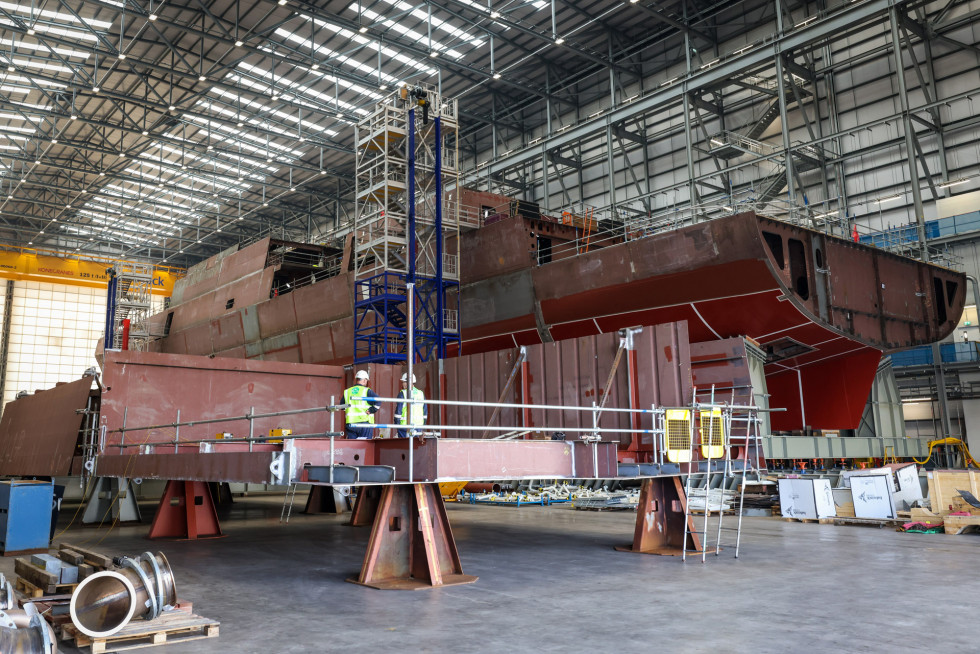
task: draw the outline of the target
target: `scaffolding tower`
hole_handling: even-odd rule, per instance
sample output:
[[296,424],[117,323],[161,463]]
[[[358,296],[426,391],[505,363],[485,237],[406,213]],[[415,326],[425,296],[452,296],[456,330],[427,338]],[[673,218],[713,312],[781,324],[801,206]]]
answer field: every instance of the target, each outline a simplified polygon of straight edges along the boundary
[[[459,206],[444,200],[459,186],[458,149],[458,117],[456,100],[444,99],[435,86],[420,84],[413,87],[405,87],[379,101],[372,112],[356,125],[356,207],[353,256],[355,287],[355,363],[399,363],[408,361],[408,316],[414,314],[414,354],[416,362],[445,357],[449,347],[459,344],[458,298],[459,274]],[[409,284],[414,285],[413,298],[409,298]],[[410,313],[408,301],[415,303]]]
[[105,343],[108,349],[122,349],[145,350],[150,337],[147,321],[151,314],[152,300],[153,266],[149,264],[123,262],[108,270],[110,279],[108,287],[106,333]]

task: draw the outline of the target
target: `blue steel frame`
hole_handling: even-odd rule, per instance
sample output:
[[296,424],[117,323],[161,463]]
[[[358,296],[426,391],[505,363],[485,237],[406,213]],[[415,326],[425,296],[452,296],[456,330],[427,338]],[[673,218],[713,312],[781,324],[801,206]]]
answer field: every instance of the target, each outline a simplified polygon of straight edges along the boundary
[[408,182],[409,196],[407,237],[409,254],[407,273],[385,272],[355,283],[354,328],[354,364],[369,363],[397,364],[407,362],[408,339],[407,322],[409,300],[407,286],[410,282],[415,284],[415,312],[414,349],[415,361],[427,363],[432,357],[445,358],[448,344],[454,343],[458,346],[460,342],[460,332],[447,334],[444,329],[445,300],[447,292],[453,289],[458,290],[458,281],[445,281],[443,268],[442,163],[442,135],[440,118],[434,118],[435,142],[435,229],[436,273],[435,277],[416,275],[415,146],[415,109],[409,110],[408,160]]

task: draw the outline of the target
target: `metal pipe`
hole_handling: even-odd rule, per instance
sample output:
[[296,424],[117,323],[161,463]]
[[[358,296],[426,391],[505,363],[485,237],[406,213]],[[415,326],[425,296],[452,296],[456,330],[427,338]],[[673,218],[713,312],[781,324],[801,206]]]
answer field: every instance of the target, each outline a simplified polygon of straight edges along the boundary
[[0,611],[0,651],[4,654],[57,654],[57,639],[52,628],[40,615],[33,603],[27,602],[22,610],[13,608]]
[[114,561],[120,568],[97,573],[83,580],[73,593],[70,604],[70,613],[73,624],[83,633],[93,638],[101,638],[111,636],[119,631],[134,618],[154,619],[168,606],[175,605],[177,597],[173,573],[163,552],[155,555],[148,552],[135,559],[123,557]]

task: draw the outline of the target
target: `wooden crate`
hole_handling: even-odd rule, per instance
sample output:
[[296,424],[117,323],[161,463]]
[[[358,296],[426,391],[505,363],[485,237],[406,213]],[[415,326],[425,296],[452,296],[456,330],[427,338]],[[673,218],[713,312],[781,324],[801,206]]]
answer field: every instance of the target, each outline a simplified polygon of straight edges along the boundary
[[943,517],[943,524],[945,533],[949,535],[956,535],[980,530],[980,516],[973,515],[967,516],[959,516],[947,515]]
[[89,646],[92,654],[100,654],[104,652],[118,652],[169,644],[180,643],[219,636],[220,623],[200,616],[179,611],[168,611],[153,620],[134,620],[117,633],[111,636],[102,638],[92,638],[83,634],[72,624],[67,624],[62,627],[62,639],[73,639],[77,648]]
[[957,490],[965,490],[980,498],[980,471],[954,470],[935,470],[927,473],[929,497],[933,514],[944,515],[958,507],[962,506],[962,500]]

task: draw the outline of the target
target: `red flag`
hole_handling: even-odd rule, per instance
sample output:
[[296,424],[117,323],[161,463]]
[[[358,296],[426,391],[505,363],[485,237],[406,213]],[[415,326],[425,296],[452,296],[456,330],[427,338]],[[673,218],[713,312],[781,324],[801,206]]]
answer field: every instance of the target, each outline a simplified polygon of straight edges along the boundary
[[856,224],[854,224],[853,227],[852,237],[854,242],[859,242],[859,237],[858,230]]

